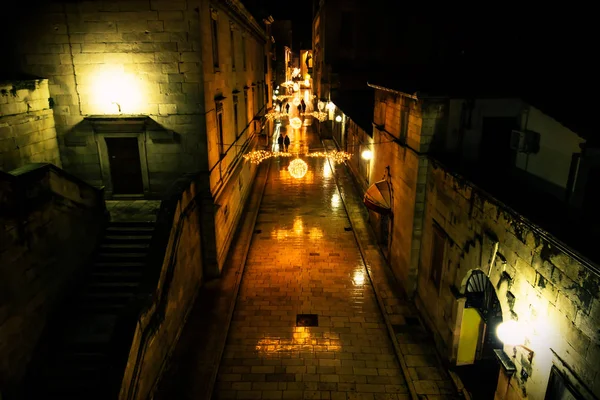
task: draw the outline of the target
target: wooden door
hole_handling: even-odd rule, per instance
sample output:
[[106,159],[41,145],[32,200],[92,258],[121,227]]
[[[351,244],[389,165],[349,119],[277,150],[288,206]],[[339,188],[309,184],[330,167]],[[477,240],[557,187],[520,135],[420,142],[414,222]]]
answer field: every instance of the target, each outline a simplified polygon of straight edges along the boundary
[[126,137],[122,138],[106,138],[110,166],[113,194],[143,194],[143,184],[138,141],[137,137]]

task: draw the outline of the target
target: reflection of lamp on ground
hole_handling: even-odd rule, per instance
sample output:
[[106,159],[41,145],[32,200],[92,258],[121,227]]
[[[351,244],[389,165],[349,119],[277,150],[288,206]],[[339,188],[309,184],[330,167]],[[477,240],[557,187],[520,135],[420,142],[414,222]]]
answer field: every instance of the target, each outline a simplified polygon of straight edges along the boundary
[[353,279],[353,283],[357,286],[363,286],[365,282],[365,276],[363,272],[358,270],[354,272]]
[[509,320],[510,321],[503,322],[498,325],[496,333],[498,337],[503,343],[507,345],[514,346],[513,351],[513,357],[516,357],[516,348],[520,347],[528,352],[528,359],[531,364],[534,355],[534,351],[523,344],[525,340],[525,333],[522,325],[520,325],[517,321]]
[[364,150],[361,155],[363,159],[367,160],[371,160],[373,157],[373,152],[370,150]]
[[340,204],[340,196],[338,193],[334,193],[332,196],[331,200],[331,204],[333,208],[338,208]]

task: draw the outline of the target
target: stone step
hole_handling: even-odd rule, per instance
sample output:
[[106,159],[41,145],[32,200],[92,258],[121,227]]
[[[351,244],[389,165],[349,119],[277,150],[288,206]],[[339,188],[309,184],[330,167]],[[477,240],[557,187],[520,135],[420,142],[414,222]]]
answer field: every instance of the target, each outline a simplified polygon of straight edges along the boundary
[[154,233],[154,226],[110,226],[106,228],[106,234],[109,235],[148,235]]
[[136,273],[132,271],[127,271],[128,269],[132,269],[136,270],[144,267],[146,263],[133,260],[129,261],[110,260],[110,259],[103,262],[98,262],[94,263],[94,270],[93,275],[97,274],[106,273],[114,273],[113,271],[120,270],[124,270],[123,272]]
[[123,242],[130,243],[151,243],[152,235],[145,234],[135,235],[130,235],[126,234],[120,235],[115,235],[111,234],[104,237],[103,243],[119,243]]
[[95,293],[103,290],[111,293],[116,290],[119,290],[123,292],[130,290],[135,289],[139,286],[139,282],[114,281],[112,282],[94,282],[89,284],[88,287],[89,291]]
[[102,253],[109,252],[113,253],[120,252],[145,252],[149,249],[150,245],[149,243],[103,243],[100,247],[100,252]]
[[98,254],[98,259],[118,261],[119,260],[131,260],[129,261],[138,260],[143,260],[147,257],[147,253],[131,252],[122,252],[116,253],[106,252],[102,252]]
[[141,272],[123,271],[116,270],[110,271],[102,270],[104,271],[97,271],[92,273],[92,278],[94,283],[102,283],[106,282],[108,283],[117,281],[120,282],[137,282],[141,280],[142,274]]

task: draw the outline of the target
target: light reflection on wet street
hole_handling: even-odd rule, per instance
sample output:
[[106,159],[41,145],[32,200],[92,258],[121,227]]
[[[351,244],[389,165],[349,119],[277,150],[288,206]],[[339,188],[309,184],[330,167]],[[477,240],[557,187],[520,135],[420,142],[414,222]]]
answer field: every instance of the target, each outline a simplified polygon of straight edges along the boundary
[[[300,179],[293,178],[286,167],[294,158],[273,158],[269,177],[260,209],[242,283],[219,371],[213,398],[366,399],[409,399],[407,388],[395,357],[394,350],[352,232],[346,229],[350,224],[327,159],[302,157],[307,150],[321,150],[321,143],[310,127],[305,126],[297,130],[290,127],[285,120],[283,128],[291,138],[290,149],[308,164],[309,171]],[[316,314],[318,321],[317,327],[296,326],[298,314]]]

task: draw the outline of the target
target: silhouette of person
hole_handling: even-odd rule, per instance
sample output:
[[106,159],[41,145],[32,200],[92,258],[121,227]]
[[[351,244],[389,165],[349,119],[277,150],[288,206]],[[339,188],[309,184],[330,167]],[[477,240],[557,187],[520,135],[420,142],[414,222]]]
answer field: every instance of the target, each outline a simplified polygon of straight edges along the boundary
[[289,114],[290,104],[288,103],[287,102],[285,107],[286,111],[286,114]]
[[277,140],[278,144],[278,148],[280,152],[284,150],[284,141],[283,134],[280,134]]
[[301,108],[303,113],[307,112],[306,111],[306,104],[303,98],[301,101]]
[[288,135],[285,135],[284,141],[285,151],[286,152],[287,152],[290,144],[290,140]]

